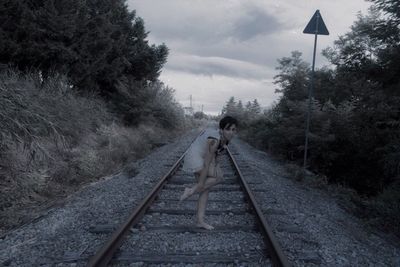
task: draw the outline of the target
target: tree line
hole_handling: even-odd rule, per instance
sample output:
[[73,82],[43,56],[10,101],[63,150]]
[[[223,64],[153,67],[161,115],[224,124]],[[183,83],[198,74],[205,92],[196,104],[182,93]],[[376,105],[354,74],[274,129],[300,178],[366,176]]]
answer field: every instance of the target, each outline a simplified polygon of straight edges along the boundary
[[259,104],[257,99],[252,100],[254,101],[248,101],[244,106],[241,99],[236,101],[234,97],[232,95],[226,103],[222,109],[221,113],[224,114],[228,114],[236,118],[241,122],[245,122],[251,120],[253,120],[260,115],[262,110],[260,104]]
[[[342,184],[352,187],[362,194],[375,195],[394,187],[399,193],[400,175],[400,27],[400,2],[395,0],[371,0],[372,6],[366,15],[359,15],[349,31],[334,42],[333,46],[323,50],[323,54],[329,61],[333,67],[326,67],[316,70],[314,79],[315,83],[312,101],[312,112],[309,141],[309,169],[328,177],[329,182]],[[242,129],[247,137],[252,143],[288,160],[302,164],[304,150],[305,116],[308,104],[307,95],[310,79],[310,65],[302,59],[301,51],[293,51],[290,56],[279,59],[277,69],[280,73],[274,77],[274,82],[277,86],[276,92],[282,94],[278,102],[271,108],[249,120],[241,120]],[[232,113],[228,110],[229,100],[223,113]]]
[[0,4],[0,210],[0,231],[19,225],[29,218],[21,209],[27,210],[31,207],[39,207],[41,202],[51,201],[56,197],[67,195],[89,182],[120,171],[131,178],[137,173],[135,161],[146,155],[154,148],[181,134],[192,122],[184,117],[183,107],[174,99],[174,90],[158,80],[160,72],[167,59],[168,49],[165,44],[157,45],[149,44],[144,22],[134,11],[129,11],[125,0],[2,0]]
[[102,97],[117,114],[122,114],[125,123],[136,125],[145,117],[151,105],[149,98],[154,82],[157,89],[161,86],[168,92],[172,91],[158,81],[159,74],[167,59],[168,49],[165,44],[157,45],[150,45],[147,39],[148,33],[145,28],[143,19],[137,16],[135,11],[129,11],[125,0],[106,1],[102,0],[6,0],[0,2],[0,38],[0,64],[3,70],[12,68],[25,73],[35,72],[43,83],[48,79],[60,73],[66,75],[71,88],[83,95],[89,95],[93,93]]

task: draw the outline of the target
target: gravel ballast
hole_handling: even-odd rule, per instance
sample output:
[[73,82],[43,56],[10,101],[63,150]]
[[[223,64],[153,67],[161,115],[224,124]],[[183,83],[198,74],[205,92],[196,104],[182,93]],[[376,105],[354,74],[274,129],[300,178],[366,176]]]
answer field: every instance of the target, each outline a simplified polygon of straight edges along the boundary
[[[48,211],[46,215],[32,223],[23,226],[6,234],[0,241],[0,265],[13,266],[57,266],[58,262],[62,263],[69,259],[81,255],[83,258],[94,254],[97,249],[107,240],[110,234],[95,234],[90,232],[89,228],[94,225],[101,224],[113,225],[117,226],[122,223],[133,209],[155,185],[184,151],[200,131],[194,130],[170,143],[154,150],[150,155],[136,163],[138,175],[132,177],[118,175],[101,180],[80,190],[66,199],[61,207],[56,207]],[[78,262],[78,266],[84,266],[86,262]]]
[[242,172],[247,181],[262,182],[256,186],[249,184],[252,189],[263,189],[263,192],[254,192],[257,201],[265,212],[266,218],[272,228],[287,256],[294,266],[400,266],[400,242],[394,237],[370,229],[359,219],[347,212],[337,204],[336,199],[323,190],[308,187],[300,183],[284,177],[287,175],[281,165],[270,158],[268,154],[255,149],[237,138],[230,146],[239,165],[248,166]]
[[[266,154],[255,149],[240,140],[236,139],[230,145],[239,166],[243,166],[242,172],[249,185],[254,191],[255,196],[284,251],[294,266],[400,266],[400,251],[398,243],[386,240],[385,235],[369,231],[360,220],[343,210],[332,196],[322,190],[306,187],[298,182],[285,178],[282,167]],[[148,156],[137,163],[137,175],[133,177],[118,175],[101,180],[84,188],[67,198],[62,206],[49,210],[46,215],[5,235],[0,241],[0,265],[11,266],[84,266],[88,257],[92,255],[110,236],[111,232],[94,233],[89,230],[93,225],[107,225],[115,227],[122,223],[130,213],[168,170],[199,132],[193,131],[170,143],[156,149]],[[134,244],[150,251],[173,251],[178,249],[187,252],[195,247],[207,251],[217,247],[221,252],[233,249],[240,252],[246,247],[259,247],[262,242],[256,234],[240,231],[234,238],[240,240],[240,244],[227,244],[224,240],[232,238],[229,233],[203,234],[182,234],[160,233],[156,234],[138,230],[142,238],[125,242],[121,250],[127,249]],[[223,216],[206,215],[206,220],[215,226],[245,224],[254,222],[251,213],[231,214],[228,205]],[[169,226],[176,224],[190,224],[194,222],[194,215],[169,215],[150,213],[144,217],[142,223],[149,225],[155,224]],[[218,201],[243,198],[243,193],[234,191],[211,192],[210,199],[217,201],[208,205],[209,210],[222,208]],[[177,186],[164,191],[159,199],[179,198],[184,186]],[[194,209],[196,202],[189,200],[179,207],[178,203],[169,208]],[[232,209],[243,208],[233,202]],[[158,202],[156,208],[168,208]],[[224,178],[233,178],[233,173],[228,173]],[[196,238],[192,242],[188,242],[188,236]],[[77,263],[68,260],[81,258]],[[180,172],[180,177],[191,179]],[[143,266],[140,262],[130,266]],[[168,266],[163,264],[150,266]],[[219,264],[207,266],[225,266]]]

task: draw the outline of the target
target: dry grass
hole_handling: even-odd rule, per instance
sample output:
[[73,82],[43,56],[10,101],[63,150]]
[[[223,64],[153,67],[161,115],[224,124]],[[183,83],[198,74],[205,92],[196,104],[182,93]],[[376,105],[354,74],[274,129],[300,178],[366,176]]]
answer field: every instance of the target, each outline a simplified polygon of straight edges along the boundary
[[[153,121],[134,128],[124,127],[115,116],[107,111],[106,103],[94,96],[80,96],[71,91],[65,78],[58,75],[42,84],[38,75],[22,75],[15,72],[0,73],[0,122],[2,126],[0,130],[0,232],[18,225],[31,218],[33,214],[47,205],[49,201],[64,197],[83,185],[107,175],[120,171],[124,166],[146,155],[156,146],[181,133],[184,129],[171,130],[167,131]],[[131,175],[135,174],[135,169],[131,167],[129,171]]]

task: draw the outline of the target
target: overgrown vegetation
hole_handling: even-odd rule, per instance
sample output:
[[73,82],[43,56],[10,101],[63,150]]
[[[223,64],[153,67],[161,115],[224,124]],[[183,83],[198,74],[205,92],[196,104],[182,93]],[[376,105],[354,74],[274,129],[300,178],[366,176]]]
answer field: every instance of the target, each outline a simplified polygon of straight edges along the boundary
[[145,155],[154,147],[181,133],[192,121],[185,119],[183,109],[174,98],[174,91],[157,79],[167,58],[168,48],[164,45],[149,45],[144,22],[134,11],[129,11],[125,0],[108,1],[98,0],[81,1],[77,0],[42,0],[38,1],[16,0],[7,0],[0,3],[0,88],[0,193],[1,230],[24,221],[23,208],[30,209],[57,195],[64,195],[91,181],[120,170],[124,165]]
[[[335,68],[322,68],[315,72],[315,88],[312,101],[312,116],[310,129],[308,159],[308,168],[321,177],[326,177],[327,181],[354,189],[359,193],[358,201],[362,208],[358,212],[372,221],[376,220],[382,223],[388,223],[399,233],[400,215],[400,30],[398,26],[400,21],[400,5],[399,1],[383,0],[371,0],[373,6],[367,15],[360,15],[349,32],[335,41],[334,46],[324,50],[324,54]],[[282,94],[279,101],[270,109],[251,117],[245,117],[249,109],[244,110],[241,103],[228,101],[224,112],[244,117],[241,121],[241,126],[248,141],[283,159],[301,165],[304,152],[305,121],[308,102],[307,95],[311,67],[301,57],[301,53],[295,50],[290,57],[279,58],[277,69],[279,73],[275,78],[275,83],[278,87],[277,92]]]
[[18,207],[66,194],[89,182],[121,170],[123,166],[144,156],[153,148],[179,134],[186,126],[183,114],[173,98],[172,91],[160,83],[149,84],[147,88],[155,101],[144,105],[161,104],[166,114],[162,119],[151,113],[146,116],[142,115],[140,122],[134,127],[124,125],[123,119],[110,112],[103,99],[95,95],[81,96],[69,87],[65,76],[52,77],[41,83],[39,75],[28,75],[10,71],[0,74],[0,121],[1,127],[0,152],[0,185],[1,189],[0,202],[1,217],[0,227],[18,225],[25,218],[18,211]]

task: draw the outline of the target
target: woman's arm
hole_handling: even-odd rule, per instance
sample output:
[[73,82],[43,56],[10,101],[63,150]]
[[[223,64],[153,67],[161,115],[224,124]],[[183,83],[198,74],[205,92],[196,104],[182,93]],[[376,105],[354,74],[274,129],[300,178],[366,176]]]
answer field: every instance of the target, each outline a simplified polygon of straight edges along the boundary
[[217,150],[218,146],[218,141],[214,139],[208,139],[207,142],[208,149],[206,150],[206,154],[204,160],[204,166],[200,173],[198,185],[198,190],[201,191],[202,191],[204,187],[205,181],[207,177],[210,164],[213,160],[215,158],[215,154]]

